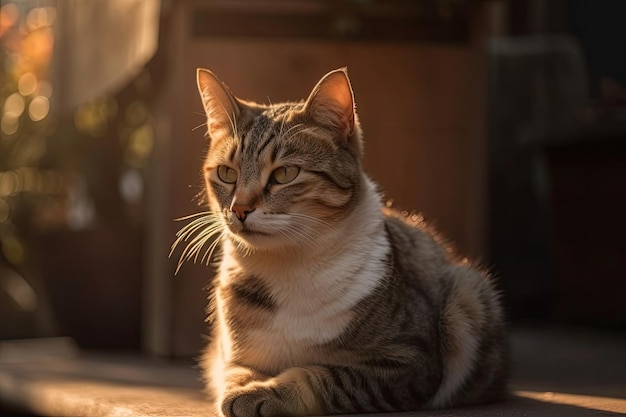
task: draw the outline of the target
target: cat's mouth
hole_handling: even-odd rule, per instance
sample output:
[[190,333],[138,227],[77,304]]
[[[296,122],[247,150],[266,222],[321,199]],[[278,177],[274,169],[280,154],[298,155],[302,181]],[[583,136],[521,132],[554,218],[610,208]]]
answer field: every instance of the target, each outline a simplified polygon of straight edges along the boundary
[[236,235],[240,237],[251,237],[249,238],[258,237],[268,237],[272,235],[269,233],[249,228],[251,227],[244,225],[243,226],[235,229],[236,228],[231,227],[230,230]]

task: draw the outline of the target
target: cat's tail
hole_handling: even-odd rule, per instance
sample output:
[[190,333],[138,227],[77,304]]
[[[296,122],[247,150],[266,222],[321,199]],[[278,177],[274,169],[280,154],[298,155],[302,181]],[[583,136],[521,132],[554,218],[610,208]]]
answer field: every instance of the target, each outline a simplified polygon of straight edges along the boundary
[[472,404],[495,401],[501,399],[506,395],[507,361],[508,354],[503,313],[498,294],[488,274],[464,265],[455,265],[449,267],[443,282],[444,303],[440,324],[442,360],[444,365],[442,383],[430,403],[431,407],[436,408],[453,405]]

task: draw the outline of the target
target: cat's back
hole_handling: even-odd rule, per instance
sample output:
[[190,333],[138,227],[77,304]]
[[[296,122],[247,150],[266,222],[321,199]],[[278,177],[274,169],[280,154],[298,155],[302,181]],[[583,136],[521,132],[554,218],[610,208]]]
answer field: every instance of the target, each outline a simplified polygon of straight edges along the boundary
[[410,275],[419,274],[419,279],[430,281],[436,280],[442,269],[449,264],[452,253],[446,243],[430,228],[426,224],[421,215],[404,213],[393,209],[383,208],[385,228],[396,267]]
[[410,284],[419,281],[419,285],[427,285],[433,288],[433,297],[435,292],[441,297],[446,297],[450,287],[460,285],[457,281],[477,282],[476,286],[483,286],[494,292],[494,298],[498,299],[490,276],[487,272],[470,263],[467,258],[460,257],[445,239],[426,223],[421,215],[415,214],[409,214],[391,209],[383,208],[386,234],[391,248],[391,253],[395,275],[401,275],[400,279],[405,280]]

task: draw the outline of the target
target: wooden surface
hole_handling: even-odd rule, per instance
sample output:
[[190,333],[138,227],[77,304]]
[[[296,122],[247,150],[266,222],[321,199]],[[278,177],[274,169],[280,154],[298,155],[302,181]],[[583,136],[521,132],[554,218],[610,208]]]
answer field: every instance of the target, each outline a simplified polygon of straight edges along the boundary
[[[47,341],[23,343],[17,342],[0,342],[0,415],[4,415],[2,405],[43,416],[190,416],[207,417],[213,414],[203,394],[198,371],[191,363],[174,363],[150,360],[144,357],[95,355],[77,351],[71,342]],[[516,329],[512,335],[513,358],[512,397],[505,402],[489,405],[443,410],[388,414],[395,416],[521,417],[536,416],[542,417],[615,416],[626,415],[626,362],[623,354],[626,350],[626,338],[621,334],[585,330],[541,329]]]

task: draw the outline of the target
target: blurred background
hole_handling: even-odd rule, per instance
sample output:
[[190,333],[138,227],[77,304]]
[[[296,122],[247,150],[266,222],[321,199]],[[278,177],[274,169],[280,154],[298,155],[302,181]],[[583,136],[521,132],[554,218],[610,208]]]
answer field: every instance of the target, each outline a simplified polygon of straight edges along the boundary
[[200,169],[205,149],[202,106],[195,87],[195,68],[206,67],[218,74],[239,97],[263,102],[304,99],[320,77],[330,70],[348,65],[366,141],[365,167],[397,209],[423,216],[454,243],[460,253],[476,259],[496,273],[513,324],[559,323],[626,330],[626,238],[626,24],[626,2],[607,0],[138,0],[3,0],[0,14],[0,340],[69,335],[83,348],[142,351],[169,357],[195,356],[203,344],[206,288],[214,272],[208,266],[186,263],[175,277],[178,252],[168,259],[169,248],[180,225],[173,219],[203,210],[193,199],[201,189]]

